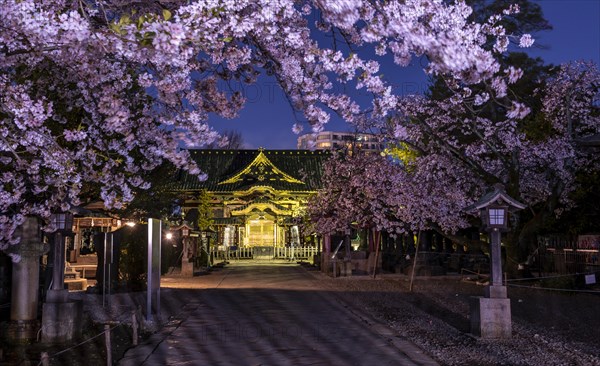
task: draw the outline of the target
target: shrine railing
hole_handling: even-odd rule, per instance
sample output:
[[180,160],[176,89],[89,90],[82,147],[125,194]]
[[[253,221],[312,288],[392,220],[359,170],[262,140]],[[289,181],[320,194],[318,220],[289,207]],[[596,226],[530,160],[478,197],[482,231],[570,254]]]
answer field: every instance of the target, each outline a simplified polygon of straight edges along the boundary
[[311,259],[314,255],[319,254],[318,247],[314,246],[310,246],[298,247],[291,246],[289,247],[275,247],[275,258],[280,259],[286,259],[290,260],[301,259]]
[[319,254],[318,247],[314,246],[294,247],[242,247],[230,246],[211,249],[211,256],[213,261],[223,260],[224,261],[242,259],[280,259],[293,260],[312,259],[314,255]]

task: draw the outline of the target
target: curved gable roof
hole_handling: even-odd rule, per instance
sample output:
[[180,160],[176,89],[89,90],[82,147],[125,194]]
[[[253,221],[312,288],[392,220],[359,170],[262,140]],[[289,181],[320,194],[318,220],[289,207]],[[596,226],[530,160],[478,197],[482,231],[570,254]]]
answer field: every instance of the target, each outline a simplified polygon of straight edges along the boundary
[[199,150],[189,150],[191,157],[208,176],[207,180],[203,182],[196,177],[180,170],[176,181],[173,185],[173,190],[184,191],[193,191],[205,189],[211,192],[230,192],[250,189],[254,187],[268,187],[281,191],[312,192],[317,190],[321,185],[322,162],[329,157],[329,153],[325,151],[291,150]]

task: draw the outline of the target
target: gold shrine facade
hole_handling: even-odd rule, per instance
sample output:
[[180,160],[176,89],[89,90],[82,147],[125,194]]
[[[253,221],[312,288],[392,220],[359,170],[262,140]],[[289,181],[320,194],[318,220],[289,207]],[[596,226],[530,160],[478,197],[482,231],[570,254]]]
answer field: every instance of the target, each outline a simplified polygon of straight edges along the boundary
[[[306,244],[303,236],[311,233],[301,233],[299,221],[304,212],[309,197],[315,194],[321,185],[322,162],[330,155],[325,151],[291,150],[259,150],[190,150],[190,155],[208,176],[204,182],[185,172],[180,172],[174,188],[186,197],[183,207],[186,220],[191,223],[195,222],[200,214],[198,208],[202,204],[201,199],[208,200],[212,214],[212,228],[216,233],[217,245],[224,246],[253,247],[273,247]],[[201,195],[204,191],[209,195]]]

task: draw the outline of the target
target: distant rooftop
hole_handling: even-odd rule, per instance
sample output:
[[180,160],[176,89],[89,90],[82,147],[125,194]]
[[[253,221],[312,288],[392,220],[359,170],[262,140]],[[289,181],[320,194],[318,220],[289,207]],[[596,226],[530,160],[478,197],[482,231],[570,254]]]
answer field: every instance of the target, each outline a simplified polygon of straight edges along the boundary
[[379,152],[383,150],[384,146],[379,140],[376,135],[365,133],[342,132],[330,131],[321,131],[323,132],[302,135],[298,137],[298,141],[297,145],[298,149],[323,150],[352,149],[359,149],[368,152]]

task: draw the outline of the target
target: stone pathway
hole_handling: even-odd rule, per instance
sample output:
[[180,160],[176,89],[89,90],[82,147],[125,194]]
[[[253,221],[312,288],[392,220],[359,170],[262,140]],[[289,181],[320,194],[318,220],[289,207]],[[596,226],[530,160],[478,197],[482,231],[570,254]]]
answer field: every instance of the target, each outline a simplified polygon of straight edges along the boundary
[[296,264],[269,261],[263,262],[232,262],[225,268],[205,276],[189,278],[162,278],[162,313],[174,315],[175,321],[141,345],[128,351],[118,365],[136,365],[158,366],[169,365],[438,365],[410,342],[396,336],[392,330],[376,322],[358,309],[350,309],[330,290],[322,289],[314,276]]

